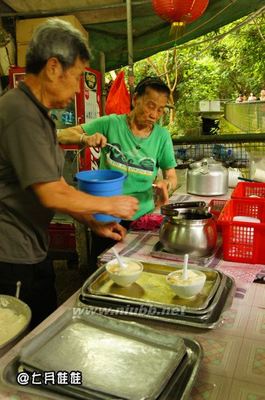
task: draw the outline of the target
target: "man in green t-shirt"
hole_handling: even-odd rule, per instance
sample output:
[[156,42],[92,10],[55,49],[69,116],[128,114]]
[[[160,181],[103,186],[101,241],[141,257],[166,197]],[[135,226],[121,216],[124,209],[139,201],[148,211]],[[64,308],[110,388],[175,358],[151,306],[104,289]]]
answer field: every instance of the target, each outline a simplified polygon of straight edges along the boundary
[[[81,125],[63,130],[58,132],[58,139],[62,144],[79,143],[90,146],[98,146],[102,148],[100,159],[100,169],[114,169],[124,172],[127,176],[124,186],[124,194],[131,194],[139,200],[139,208],[132,218],[134,220],[150,212],[155,208],[154,199],[154,186],[159,200],[157,206],[167,203],[170,191],[174,191],[177,182],[175,168],[176,164],[171,136],[167,129],[160,126],[157,122],[163,114],[169,99],[170,91],[166,84],[158,77],[147,77],[137,84],[132,101],[132,109],[129,114],[118,115],[113,114],[99,118]],[[157,178],[159,168],[162,172],[162,179]],[[94,242],[91,248],[94,252]]]

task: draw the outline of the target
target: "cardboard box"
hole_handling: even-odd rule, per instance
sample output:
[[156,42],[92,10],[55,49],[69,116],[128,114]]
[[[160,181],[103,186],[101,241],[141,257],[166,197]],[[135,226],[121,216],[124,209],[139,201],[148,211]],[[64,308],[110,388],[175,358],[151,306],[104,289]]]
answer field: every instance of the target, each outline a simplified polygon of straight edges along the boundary
[[[17,52],[17,65],[20,67],[25,67],[26,63],[26,52],[28,44],[32,37],[34,31],[37,26],[44,22],[53,17],[49,17],[47,18],[39,18],[20,20],[16,21],[16,30]],[[70,23],[77,29],[81,32],[88,41],[88,33],[75,16],[71,15],[65,16],[59,16],[53,18],[58,18],[66,21]]]
[[31,39],[34,31],[37,26],[51,18],[58,18],[66,21],[70,23],[83,34],[86,39],[88,40],[88,33],[75,16],[71,15],[68,15],[64,16],[53,17],[43,18],[36,18],[32,19],[18,20],[16,23],[16,39],[17,43],[23,44],[28,43]]
[[14,40],[11,37],[11,39],[5,46],[1,47],[0,48],[0,75],[8,75],[10,66],[15,64],[15,54],[16,52]]
[[17,66],[21,67],[25,67],[26,63],[26,52],[28,45],[28,44],[17,43]]

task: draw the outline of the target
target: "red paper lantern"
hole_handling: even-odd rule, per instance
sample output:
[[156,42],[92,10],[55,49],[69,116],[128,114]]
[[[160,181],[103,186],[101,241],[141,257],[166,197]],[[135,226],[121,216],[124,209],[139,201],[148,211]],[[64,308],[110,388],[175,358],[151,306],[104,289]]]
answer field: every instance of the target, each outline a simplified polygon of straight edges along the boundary
[[165,20],[172,24],[172,28],[177,27],[182,27],[184,28],[186,24],[190,23],[199,18],[205,11],[208,5],[209,0],[152,0],[153,6],[155,13]]

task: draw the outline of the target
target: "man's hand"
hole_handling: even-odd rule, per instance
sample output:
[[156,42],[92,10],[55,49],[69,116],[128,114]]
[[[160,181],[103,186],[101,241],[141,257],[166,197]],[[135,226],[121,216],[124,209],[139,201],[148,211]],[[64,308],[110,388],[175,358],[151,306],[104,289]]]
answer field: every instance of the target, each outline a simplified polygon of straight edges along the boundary
[[163,180],[159,180],[161,181],[157,181],[153,186],[155,190],[155,195],[156,199],[155,204],[156,207],[160,207],[168,203],[169,197],[167,181]]
[[81,144],[82,144],[86,146],[93,147],[98,147],[103,148],[105,147],[107,142],[107,138],[103,135],[100,133],[96,133],[94,134],[89,136],[85,134],[82,134],[81,139],[82,137]]
[[95,220],[94,220],[90,222],[90,226],[93,231],[98,235],[103,237],[110,238],[116,241],[120,241],[121,240],[125,237],[126,233],[127,232],[125,228],[119,224],[115,222],[103,223],[101,223]]
[[138,209],[138,201],[135,197],[124,195],[120,196],[115,196],[104,199],[108,199],[108,204],[109,208],[107,212],[108,214],[113,215],[120,218],[130,220]]
[[62,177],[59,181],[46,182],[33,184],[32,189],[38,197],[43,206],[63,213],[78,216],[78,220],[82,219],[83,214],[86,217],[93,214],[98,213],[106,214],[115,216],[119,218],[131,220],[138,208],[138,200],[134,197],[125,195],[117,196],[95,196],[77,190],[72,186],[68,185]]

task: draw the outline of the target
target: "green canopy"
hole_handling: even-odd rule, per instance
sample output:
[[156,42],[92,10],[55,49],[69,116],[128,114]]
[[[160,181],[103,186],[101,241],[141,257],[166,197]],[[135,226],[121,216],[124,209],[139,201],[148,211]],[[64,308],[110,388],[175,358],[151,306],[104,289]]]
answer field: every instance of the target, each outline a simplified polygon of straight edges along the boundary
[[[76,16],[79,21],[89,33],[89,43],[95,57],[91,66],[98,69],[99,65],[99,52],[104,52],[107,70],[117,69],[128,64],[127,19],[132,22],[133,40],[133,60],[137,61],[174,46],[182,44],[223,26],[231,22],[265,7],[265,0],[209,0],[209,4],[204,14],[197,20],[187,26],[184,35],[176,41],[169,36],[170,24],[163,20],[154,13],[151,0],[55,0],[44,0],[40,1],[32,0],[0,0],[0,17],[5,24],[15,27],[15,21],[19,18],[30,18],[72,14]],[[132,18],[127,18],[127,11],[131,8]],[[131,7],[126,8],[131,2]]]
[[[215,30],[233,21],[258,10],[265,4],[264,0],[210,0],[208,7],[203,15],[197,20],[187,26],[184,35],[176,41],[169,36],[170,28],[170,24],[158,17],[153,11],[151,1],[143,5],[132,5],[133,52],[133,57],[134,61],[141,60],[158,52],[189,41],[207,33]],[[106,70],[117,69],[128,64],[127,31],[126,21],[113,21],[106,23],[92,24],[84,25],[89,33],[91,47],[95,56],[98,51],[102,51],[105,55],[106,63]],[[96,56],[93,64],[98,65],[98,60]]]

